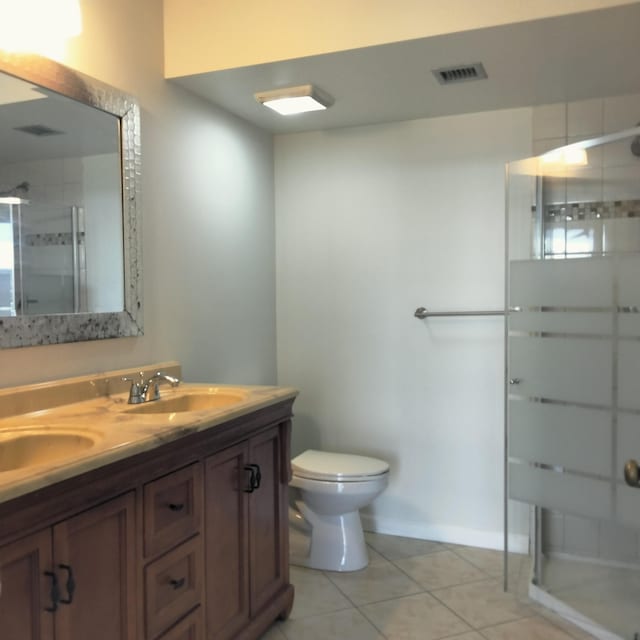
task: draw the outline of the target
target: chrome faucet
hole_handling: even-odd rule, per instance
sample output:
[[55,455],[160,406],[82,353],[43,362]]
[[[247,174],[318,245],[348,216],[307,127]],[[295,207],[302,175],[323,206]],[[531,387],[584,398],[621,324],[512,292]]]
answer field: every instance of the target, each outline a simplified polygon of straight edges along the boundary
[[180,383],[180,379],[160,371],[156,372],[145,381],[144,372],[139,372],[139,380],[127,377],[122,378],[123,381],[128,381],[132,383],[129,394],[128,404],[139,404],[160,399],[159,385],[162,383],[167,383],[174,387]]

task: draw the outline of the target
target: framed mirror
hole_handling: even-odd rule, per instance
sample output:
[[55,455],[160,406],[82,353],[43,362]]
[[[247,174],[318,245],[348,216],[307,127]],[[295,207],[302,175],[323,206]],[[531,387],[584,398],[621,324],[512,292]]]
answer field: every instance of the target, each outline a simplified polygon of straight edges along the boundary
[[0,348],[5,348],[143,335],[141,214],[139,205],[141,156],[139,106],[133,97],[48,59],[37,56],[11,54],[0,50]]

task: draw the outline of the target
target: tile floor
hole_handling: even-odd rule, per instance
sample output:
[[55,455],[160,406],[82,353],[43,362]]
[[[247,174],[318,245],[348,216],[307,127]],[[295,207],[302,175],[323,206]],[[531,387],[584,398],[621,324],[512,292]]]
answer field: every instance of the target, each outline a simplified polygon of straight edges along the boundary
[[275,623],[260,640],[437,640],[446,638],[453,640],[586,640],[592,637],[527,599],[528,557],[512,555],[509,562],[512,587],[504,594],[502,587],[502,556],[500,552],[371,533],[366,533],[371,563],[362,571],[347,573],[327,572],[291,567],[291,580],[296,590],[294,606],[288,621]]

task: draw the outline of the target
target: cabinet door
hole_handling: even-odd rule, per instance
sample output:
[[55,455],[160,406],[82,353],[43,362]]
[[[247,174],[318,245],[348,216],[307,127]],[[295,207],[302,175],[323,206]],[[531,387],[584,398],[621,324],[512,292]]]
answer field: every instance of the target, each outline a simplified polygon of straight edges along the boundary
[[[136,602],[135,574],[136,543],[134,534],[135,520],[135,502],[133,493],[129,493],[71,518],[55,526],[53,532],[55,568],[59,578],[62,600],[72,600],[61,605],[55,617],[56,637],[60,640],[134,640]],[[71,575],[76,587],[70,595],[69,590]]]
[[52,606],[52,576],[45,575],[45,571],[50,572],[52,567],[51,531],[47,529],[17,542],[0,548],[0,637],[15,640],[53,640],[53,613],[45,610]]
[[204,640],[204,633],[201,607],[198,608],[173,627],[158,640]]
[[279,427],[276,426],[252,438],[249,442],[249,462],[260,466],[261,478],[260,487],[250,495],[249,502],[250,556],[251,566],[251,615],[257,614],[288,581],[288,568],[286,522],[288,505],[286,504],[287,488],[282,467],[282,452]]
[[248,535],[247,490],[249,486],[249,473],[245,469],[248,450],[246,444],[242,443],[211,456],[206,460],[205,475],[205,514],[206,614],[207,638],[221,640],[235,637],[240,629],[248,623],[249,617]]

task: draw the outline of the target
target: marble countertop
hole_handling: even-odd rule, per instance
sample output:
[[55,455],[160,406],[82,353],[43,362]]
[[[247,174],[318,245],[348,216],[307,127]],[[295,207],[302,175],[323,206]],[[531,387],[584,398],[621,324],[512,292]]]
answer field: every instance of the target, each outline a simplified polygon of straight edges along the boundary
[[[182,383],[174,388],[161,386],[161,400],[139,405],[128,404],[128,393],[124,392],[96,397],[39,410],[7,416],[0,419],[0,503],[142,452],[149,451],[166,443],[219,425],[262,408],[296,397],[298,390],[288,387],[225,385]],[[42,433],[62,433],[92,438],[95,444],[70,456],[29,466],[2,471],[2,443],[20,436]],[[231,405],[203,409],[162,413],[147,413],[137,409],[152,404],[161,403],[189,395],[200,396],[235,395],[239,399]]]

